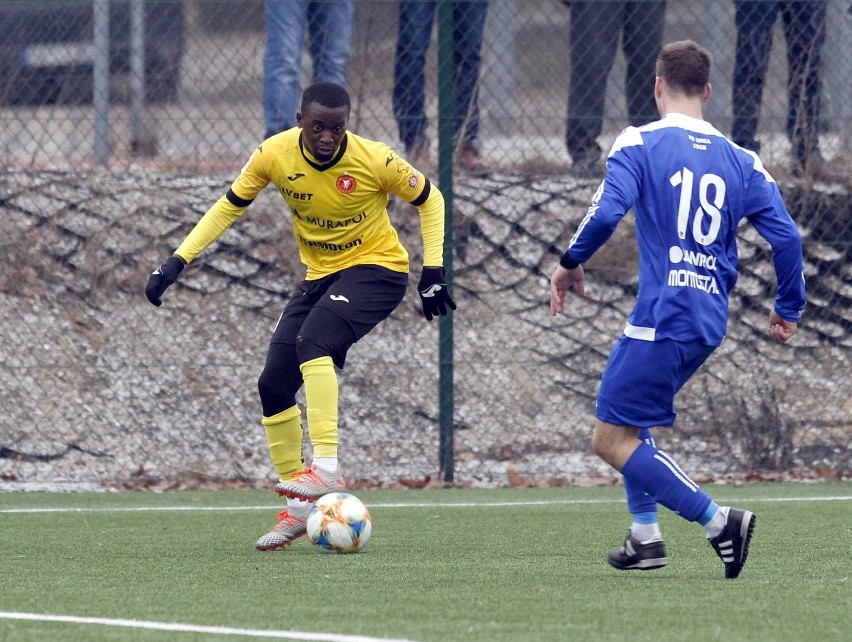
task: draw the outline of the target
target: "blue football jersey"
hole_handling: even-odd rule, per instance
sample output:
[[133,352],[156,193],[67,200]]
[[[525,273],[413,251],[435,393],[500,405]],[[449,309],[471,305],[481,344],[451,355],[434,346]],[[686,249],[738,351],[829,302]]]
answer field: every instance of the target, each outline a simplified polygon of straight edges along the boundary
[[771,245],[778,286],[774,310],[787,321],[797,321],[806,302],[801,241],[797,227],[787,211],[775,181],[764,168],[757,155],[732,143],[707,122],[680,114],[670,115],[641,127],[629,127],[615,140],[607,161],[607,174],[594,196],[590,208],[567,247],[570,256],[582,264],[606,241],[628,210],[633,207],[639,254],[639,290],[635,307],[628,319],[624,335],[643,340],[672,339],[682,341],[699,341],[713,346],[721,344],[726,331],[729,294],[737,281],[737,229],[744,216]]

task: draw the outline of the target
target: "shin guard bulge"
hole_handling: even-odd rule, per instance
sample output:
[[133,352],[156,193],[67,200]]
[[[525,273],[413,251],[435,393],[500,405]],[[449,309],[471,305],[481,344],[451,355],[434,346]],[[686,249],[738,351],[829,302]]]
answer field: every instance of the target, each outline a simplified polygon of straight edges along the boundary
[[313,457],[337,457],[338,441],[338,382],[333,361],[329,355],[302,363],[300,367],[304,381],[308,429],[313,449]]
[[[652,515],[657,514],[657,504],[655,499],[639,488],[626,477],[624,480],[624,486],[629,512],[635,516],[643,516],[636,521],[652,520]],[[642,428],[639,432],[638,437],[641,441],[656,448],[651,430],[647,428]]]
[[634,489],[644,491],[662,505],[690,521],[696,521],[701,518],[711,501],[710,497],[699,488],[677,465],[667,454],[643,442],[634,452],[622,468],[621,473]]
[[302,443],[303,435],[301,421],[301,413],[297,404],[287,409],[270,417],[262,417],[261,422],[265,429],[271,459],[281,481],[288,479],[291,474],[304,468],[302,452]]

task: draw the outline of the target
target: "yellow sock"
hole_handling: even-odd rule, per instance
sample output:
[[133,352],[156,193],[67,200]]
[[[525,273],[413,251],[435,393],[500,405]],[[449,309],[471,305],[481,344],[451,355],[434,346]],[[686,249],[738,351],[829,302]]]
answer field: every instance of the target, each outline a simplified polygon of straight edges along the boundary
[[264,426],[271,458],[273,465],[278,473],[280,482],[287,480],[291,474],[304,468],[302,453],[302,438],[301,413],[297,404],[271,417],[262,417],[261,422]]
[[314,457],[337,457],[338,439],[338,383],[333,361],[331,357],[325,356],[305,362],[300,367],[304,379],[308,429],[312,444]]

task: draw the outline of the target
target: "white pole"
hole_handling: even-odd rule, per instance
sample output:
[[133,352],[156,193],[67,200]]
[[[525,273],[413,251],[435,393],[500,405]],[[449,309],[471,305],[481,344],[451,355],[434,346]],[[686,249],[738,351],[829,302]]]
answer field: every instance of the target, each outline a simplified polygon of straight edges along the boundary
[[94,153],[97,164],[107,165],[109,160],[109,122],[108,118],[109,104],[109,0],[93,0],[93,100],[94,122]]
[[[829,0],[827,9],[826,40],[822,57],[822,82],[826,103],[822,108],[822,116],[833,121],[833,133],[838,141],[846,141],[852,133],[852,82],[852,0]],[[836,147],[842,151],[843,143],[837,142]]]

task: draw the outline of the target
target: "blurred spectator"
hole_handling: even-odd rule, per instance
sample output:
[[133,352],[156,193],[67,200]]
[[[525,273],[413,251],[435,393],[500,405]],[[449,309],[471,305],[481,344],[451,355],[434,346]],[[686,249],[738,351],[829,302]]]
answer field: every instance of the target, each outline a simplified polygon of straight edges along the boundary
[[571,8],[569,41],[571,66],[570,73],[566,135],[566,147],[573,161],[572,174],[583,177],[602,177],[605,171],[600,161],[602,151],[596,140],[602,131],[608,77],[614,62],[620,35],[626,63],[625,90],[628,116],[631,125],[639,126],[659,118],[652,89],[655,81],[655,62],[662,45],[666,4],[664,0],[575,0],[563,3]]
[[795,160],[794,173],[807,175],[819,180],[836,180],[836,175],[821,156],[818,144],[820,101],[820,67],[822,50],[825,39],[826,0],[796,1],[734,0],[736,11],[737,42],[732,92],[733,121],[732,138],[738,145],[757,152],[761,146],[755,139],[762,96],[771,47],[773,27],[780,12],[787,49],[788,78],[787,83],[788,111],[786,127],[788,137],[792,143]]
[[313,68],[312,83],[324,81],[346,86],[347,69],[350,53],[354,0],[265,0],[265,19],[267,31],[267,40],[264,62],[263,106],[266,131],[265,138],[294,127],[297,108],[301,95],[300,78],[303,47],[306,35]]
[[[428,122],[425,113],[425,60],[430,41],[437,4],[435,0],[399,0],[399,28],[394,71],[393,110],[408,160],[415,166],[422,165],[428,158],[430,144],[426,133]],[[453,20],[453,58],[452,103],[454,142],[459,166],[470,171],[481,171],[485,169],[478,146],[479,122],[478,88],[483,34],[488,5],[487,0],[452,1]]]

